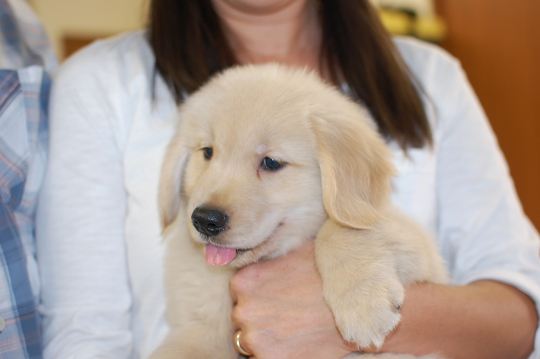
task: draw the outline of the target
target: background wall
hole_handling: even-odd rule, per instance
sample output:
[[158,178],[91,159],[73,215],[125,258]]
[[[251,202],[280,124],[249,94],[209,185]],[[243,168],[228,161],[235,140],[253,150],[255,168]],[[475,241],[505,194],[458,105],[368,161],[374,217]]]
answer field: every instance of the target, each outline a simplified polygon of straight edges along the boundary
[[[525,210],[535,225],[540,229],[540,29],[537,23],[540,16],[540,0],[434,0],[436,12],[442,16],[448,27],[446,38],[441,45],[460,60],[487,113],[507,160]],[[64,58],[64,48],[66,44],[73,47],[70,51],[93,38],[144,27],[148,0],[28,0],[42,20],[53,40],[60,58]],[[371,0],[383,4],[411,3],[419,6],[430,0]]]

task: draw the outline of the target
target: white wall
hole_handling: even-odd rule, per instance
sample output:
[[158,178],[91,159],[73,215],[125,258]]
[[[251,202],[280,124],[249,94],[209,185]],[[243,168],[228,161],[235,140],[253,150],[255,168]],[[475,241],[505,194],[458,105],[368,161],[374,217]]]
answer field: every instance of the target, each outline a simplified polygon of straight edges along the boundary
[[142,28],[146,22],[146,7],[148,0],[27,0],[40,18],[51,38],[60,58],[63,57],[62,39],[67,34],[98,36],[111,35],[124,31]]

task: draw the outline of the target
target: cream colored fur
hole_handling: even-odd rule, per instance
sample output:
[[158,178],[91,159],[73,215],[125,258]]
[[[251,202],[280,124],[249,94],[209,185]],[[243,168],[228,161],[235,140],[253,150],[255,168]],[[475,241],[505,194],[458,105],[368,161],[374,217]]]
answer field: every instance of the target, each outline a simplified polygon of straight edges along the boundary
[[[170,332],[166,340],[153,355],[152,359],[238,359],[232,345],[231,302],[228,282],[236,269],[257,261],[281,256],[315,237],[316,264],[323,282],[324,297],[344,338],[361,346],[382,345],[385,337],[400,321],[399,308],[404,300],[404,287],[419,281],[447,282],[447,274],[434,242],[419,226],[390,204],[390,179],[394,173],[390,151],[376,131],[367,112],[313,74],[276,65],[259,65],[231,69],[214,78],[181,106],[178,132],[169,147],[164,164],[159,197],[167,248],[166,268],[167,312]],[[211,241],[220,246],[251,250],[240,254],[228,265],[219,268],[205,263],[204,246],[208,239],[198,233],[191,224],[191,211],[202,205],[218,208],[229,214],[228,228]],[[260,168],[264,157],[271,157],[287,164],[276,172]],[[204,159],[203,150],[206,146],[214,149],[211,159]],[[383,354],[376,358],[412,358]],[[347,358],[359,356],[368,359],[368,355],[352,354]]]

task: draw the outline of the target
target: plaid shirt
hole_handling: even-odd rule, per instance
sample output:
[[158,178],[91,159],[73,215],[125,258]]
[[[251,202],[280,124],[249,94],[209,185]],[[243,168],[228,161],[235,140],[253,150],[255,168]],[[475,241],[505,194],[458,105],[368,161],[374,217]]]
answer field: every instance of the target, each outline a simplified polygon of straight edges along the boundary
[[34,219],[37,196],[44,174],[48,138],[46,113],[50,81],[46,70],[52,70],[56,63],[43,29],[27,5],[22,0],[0,0],[0,330],[0,358],[7,359],[41,358],[41,333],[37,307],[38,283],[39,279],[35,257]]

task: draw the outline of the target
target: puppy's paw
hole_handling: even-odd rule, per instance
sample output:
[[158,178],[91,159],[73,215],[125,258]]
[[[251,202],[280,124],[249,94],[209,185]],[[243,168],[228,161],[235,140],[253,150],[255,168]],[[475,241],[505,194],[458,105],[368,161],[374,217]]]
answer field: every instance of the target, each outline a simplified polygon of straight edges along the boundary
[[356,343],[361,347],[368,347],[372,345],[381,347],[387,334],[395,328],[401,319],[400,309],[404,299],[404,287],[396,276],[389,278],[383,278],[379,277],[363,281],[350,289],[332,294],[331,291],[326,291],[325,297],[334,315],[337,327],[345,340]]

